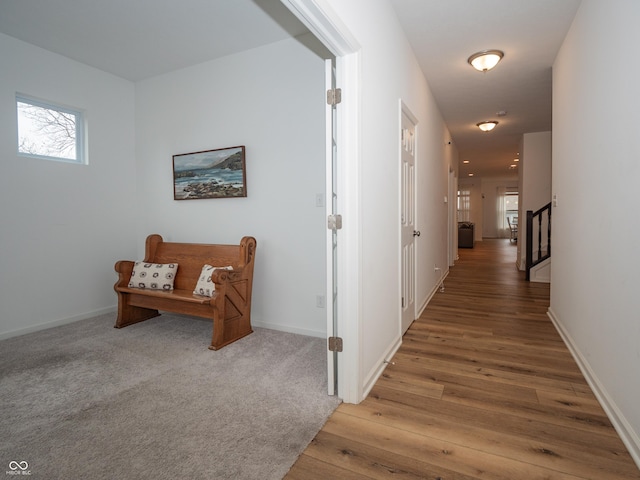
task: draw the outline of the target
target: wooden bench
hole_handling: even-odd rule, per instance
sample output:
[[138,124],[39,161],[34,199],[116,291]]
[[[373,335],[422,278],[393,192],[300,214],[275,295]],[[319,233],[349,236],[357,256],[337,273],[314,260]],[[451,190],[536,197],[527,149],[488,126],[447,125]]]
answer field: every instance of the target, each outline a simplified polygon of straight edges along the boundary
[[[223,245],[164,242],[160,235],[154,234],[147,237],[144,262],[161,264],[178,263],[178,268],[175,277],[173,290],[158,290],[135,288],[130,288],[129,284],[135,261],[118,261],[114,266],[120,277],[114,287],[118,297],[118,312],[115,328],[122,328],[160,315],[159,310],[207,318],[213,320],[213,334],[210,349],[216,350],[252,333],[250,318],[253,271],[256,248],[256,240],[252,237],[243,237],[239,245]],[[193,293],[204,264],[220,267],[232,265],[233,270],[215,269],[211,277],[216,286],[211,298]]]

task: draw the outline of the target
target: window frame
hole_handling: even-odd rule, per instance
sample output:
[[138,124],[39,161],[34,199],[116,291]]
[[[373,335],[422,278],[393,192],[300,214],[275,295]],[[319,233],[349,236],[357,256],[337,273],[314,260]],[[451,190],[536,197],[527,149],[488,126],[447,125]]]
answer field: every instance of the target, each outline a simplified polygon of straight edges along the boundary
[[[504,197],[504,209],[506,217],[508,217],[512,225],[518,223],[519,207],[519,192],[515,190],[506,190]],[[507,197],[516,197],[516,204],[517,204],[515,209],[507,209]]]
[[[16,133],[17,131],[16,145],[17,155],[21,157],[33,158],[51,161],[83,165],[88,165],[88,156],[86,150],[86,118],[85,111],[81,109],[56,103],[20,93],[16,93],[15,97],[16,119]],[[68,158],[51,155],[38,154],[20,151],[19,103],[27,104],[31,106],[67,114],[75,116],[75,158]]]

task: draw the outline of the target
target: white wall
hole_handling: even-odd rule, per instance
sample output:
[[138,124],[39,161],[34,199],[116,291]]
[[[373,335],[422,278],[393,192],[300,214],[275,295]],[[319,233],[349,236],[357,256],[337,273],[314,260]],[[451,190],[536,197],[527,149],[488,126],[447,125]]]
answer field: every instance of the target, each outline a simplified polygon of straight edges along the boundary
[[400,343],[400,296],[397,288],[400,283],[399,198],[400,193],[399,164],[399,101],[403,101],[417,120],[417,172],[418,196],[417,227],[422,233],[417,242],[418,273],[416,298],[418,305],[425,302],[440,280],[440,273],[434,271],[434,263],[447,269],[447,206],[443,199],[447,194],[449,166],[458,160],[445,146],[449,136],[436,104],[391,6],[387,0],[326,0],[328,5],[361,47],[358,53],[360,61],[360,122],[356,127],[360,135],[360,231],[361,285],[358,301],[359,316],[348,321],[357,322],[361,348],[358,372],[364,394],[384,368],[384,360]]
[[[0,267],[2,284],[0,290],[0,339],[37,329],[87,317],[110,310],[115,304],[113,264],[124,254],[135,252],[133,234],[136,210],[134,147],[134,87],[131,83],[4,35],[0,34],[0,180],[0,246]],[[84,166],[22,157],[17,157],[16,92],[85,110],[88,124],[88,165]]]
[[[325,192],[324,103],[324,61],[294,39],[248,51],[136,83],[136,154],[140,173],[137,186],[140,196],[142,211],[137,230],[138,255],[142,255],[144,239],[149,233],[159,233],[168,241],[237,244],[243,235],[251,235],[257,238],[257,246],[252,309],[252,325],[318,336],[326,335],[326,309],[316,308],[316,295],[325,293],[325,209],[316,206],[316,194]],[[246,146],[247,198],[174,201],[173,196],[172,155],[233,146]]]
[[[521,150],[519,170],[519,195],[519,229],[518,258],[521,271],[526,269],[526,213],[529,209],[534,212],[543,207],[551,201],[552,163],[552,137],[551,132],[536,132],[523,135]],[[537,238],[537,227],[535,225],[534,238]],[[542,243],[547,244],[544,238]],[[543,232],[543,236],[548,234]]]
[[638,294],[638,280],[640,227],[637,186],[640,182],[640,97],[637,93],[640,64],[634,60],[640,40],[637,20],[640,16],[640,3],[635,0],[583,1],[572,26],[560,50],[553,69],[553,120],[554,130],[553,153],[553,193],[558,195],[558,205],[553,210],[553,255],[550,314],[563,333],[638,464],[640,465],[640,298]]

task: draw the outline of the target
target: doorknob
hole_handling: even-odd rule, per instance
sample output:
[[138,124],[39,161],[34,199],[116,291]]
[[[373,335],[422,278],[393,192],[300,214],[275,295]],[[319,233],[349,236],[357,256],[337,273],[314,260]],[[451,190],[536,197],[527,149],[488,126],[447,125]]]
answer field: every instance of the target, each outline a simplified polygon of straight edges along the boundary
[[413,236],[416,237],[416,236],[418,237],[422,234],[420,233],[422,232],[414,230],[413,232]]

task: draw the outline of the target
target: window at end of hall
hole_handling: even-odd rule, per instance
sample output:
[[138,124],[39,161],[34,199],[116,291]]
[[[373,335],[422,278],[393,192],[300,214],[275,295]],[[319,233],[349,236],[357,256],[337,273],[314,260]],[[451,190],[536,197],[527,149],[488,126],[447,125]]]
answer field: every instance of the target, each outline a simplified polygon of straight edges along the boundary
[[18,143],[17,147],[18,155],[48,160],[67,162],[81,164],[87,164],[85,149],[85,123],[84,116],[81,110],[55,104],[23,95],[16,94],[16,105],[18,129]]
[[458,222],[470,222],[470,210],[471,190],[458,190],[457,203],[457,217]]

